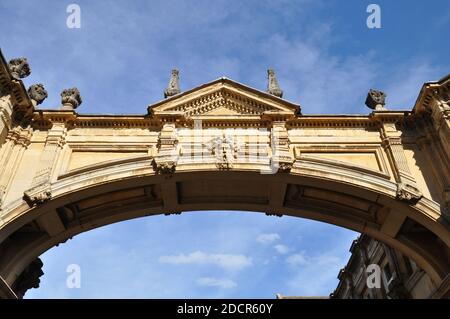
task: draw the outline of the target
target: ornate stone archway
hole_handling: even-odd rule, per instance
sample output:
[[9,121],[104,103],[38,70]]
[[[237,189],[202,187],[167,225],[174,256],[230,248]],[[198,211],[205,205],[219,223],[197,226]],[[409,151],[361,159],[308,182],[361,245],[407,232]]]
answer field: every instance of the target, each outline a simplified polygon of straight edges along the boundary
[[425,83],[412,111],[389,111],[384,106],[384,93],[370,90],[366,104],[373,109],[369,115],[302,115],[300,106],[284,100],[273,71],[269,72],[268,92],[263,92],[225,78],[219,79],[185,92],[180,92],[175,71],[164,100],[148,107],[146,115],[81,115],[74,110],[82,103],[78,89],[65,90],[62,95],[62,106],[58,109],[37,109],[36,105],[46,97],[43,86],[32,86],[27,93],[20,77],[26,75],[26,61],[16,61],[8,66],[1,55],[0,72],[0,145],[0,297],[20,296],[36,283],[40,264],[34,261],[41,253],[79,233],[114,222],[147,215],[180,213],[185,211],[219,209],[257,211],[276,216],[289,215],[319,220],[365,233],[389,245],[414,259],[429,275],[438,287],[433,297],[448,297],[450,286],[450,235],[449,214],[450,192],[450,137],[449,76],[437,82]]

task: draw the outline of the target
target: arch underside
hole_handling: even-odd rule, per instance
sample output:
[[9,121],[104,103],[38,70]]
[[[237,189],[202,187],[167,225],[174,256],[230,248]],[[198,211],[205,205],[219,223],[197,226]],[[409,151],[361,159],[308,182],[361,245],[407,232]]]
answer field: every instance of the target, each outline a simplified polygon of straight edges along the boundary
[[316,167],[313,174],[305,163],[296,162],[290,172],[279,172],[275,174],[262,174],[257,170],[208,168],[203,165],[203,169],[177,169],[176,173],[158,174],[151,168],[151,157],[142,157],[115,165],[92,167],[61,176],[52,185],[52,199],[34,206],[22,200],[11,204],[2,216],[0,231],[0,275],[8,285],[12,286],[25,268],[42,253],[78,234],[107,224],[144,216],[206,210],[232,210],[262,212],[274,216],[288,215],[316,220],[336,225],[364,233],[398,250],[415,260],[430,276],[438,287],[444,282],[449,271],[448,249],[449,227],[439,211],[439,205],[424,197],[414,204],[395,199],[396,185],[381,176],[363,177],[359,179],[348,170],[340,172],[338,168]]

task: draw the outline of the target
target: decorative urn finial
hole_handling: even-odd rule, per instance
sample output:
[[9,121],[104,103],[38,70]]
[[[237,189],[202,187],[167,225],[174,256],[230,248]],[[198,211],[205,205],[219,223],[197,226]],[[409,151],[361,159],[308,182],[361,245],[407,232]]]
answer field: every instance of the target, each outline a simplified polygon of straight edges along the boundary
[[277,80],[275,73],[273,69],[268,69],[267,74],[268,72],[268,84],[267,91],[268,93],[278,97],[282,98],[283,94],[283,92],[280,87]]
[[37,105],[41,104],[48,96],[48,94],[46,90],[45,89],[43,84],[39,83],[40,84],[34,84],[30,86],[27,92],[28,92],[28,96],[29,96],[31,100],[35,102],[34,104]]
[[179,72],[177,69],[173,69],[171,72],[171,77],[167,88],[164,92],[164,97],[166,98],[180,93],[179,78]]
[[18,80],[19,80],[28,76],[31,74],[31,70],[27,60],[24,56],[19,58],[15,58],[10,60],[8,64],[11,74],[12,77]]
[[370,89],[367,96],[365,103],[365,105],[372,109],[377,111],[380,110],[386,110],[385,105],[386,94],[383,92],[378,90]]
[[77,108],[82,102],[82,101],[79,90],[75,87],[73,88],[63,90],[61,94],[62,110],[73,110]]

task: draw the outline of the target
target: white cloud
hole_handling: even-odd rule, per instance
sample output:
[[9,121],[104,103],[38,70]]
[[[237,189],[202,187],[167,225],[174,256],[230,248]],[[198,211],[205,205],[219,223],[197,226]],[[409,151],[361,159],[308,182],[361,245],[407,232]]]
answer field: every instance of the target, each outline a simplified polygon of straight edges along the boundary
[[278,253],[283,254],[285,254],[289,252],[290,250],[290,248],[284,245],[280,244],[276,245],[274,247]]
[[265,244],[269,244],[274,242],[280,239],[280,236],[276,233],[269,233],[267,234],[262,234],[258,235],[257,240],[260,243]]
[[286,258],[287,263],[292,266],[303,266],[308,265],[321,266],[334,265],[342,263],[342,259],[336,256],[325,253],[320,255],[314,256],[308,256],[303,252],[299,252],[301,253],[296,253],[291,255]]
[[202,277],[197,280],[197,284],[201,286],[218,287],[224,289],[228,289],[236,287],[237,285],[235,282],[229,279],[221,279],[206,277]]
[[[434,81],[439,79],[443,74],[442,70],[438,67],[430,65],[427,62],[416,59],[411,59],[407,62],[397,67],[397,72],[391,76],[386,81],[386,92],[387,96],[386,100],[387,108],[411,110],[413,106],[422,86],[425,81]],[[414,68],[410,67],[414,64]]]
[[305,265],[309,264],[309,263],[308,259],[310,259],[302,253],[298,253],[291,255],[286,258],[286,261],[289,265],[294,266]]
[[338,254],[333,250],[329,250],[320,254],[312,256],[308,255],[304,252],[296,253],[291,255],[286,258],[286,262],[290,265],[293,272],[291,277],[287,281],[287,294],[307,295],[310,296],[328,295],[337,285],[337,276],[339,269],[343,267],[348,257],[347,252]]
[[252,259],[244,255],[232,254],[210,254],[199,251],[197,251],[186,255],[185,254],[162,256],[159,257],[158,261],[161,263],[165,263],[177,265],[196,264],[204,265],[211,264],[216,265],[225,269],[234,270],[239,270],[252,265]]

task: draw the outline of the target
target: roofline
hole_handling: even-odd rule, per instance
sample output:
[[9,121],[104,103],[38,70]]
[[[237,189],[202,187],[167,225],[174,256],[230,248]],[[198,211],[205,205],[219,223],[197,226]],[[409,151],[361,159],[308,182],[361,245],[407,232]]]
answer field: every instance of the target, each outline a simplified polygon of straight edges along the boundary
[[[97,117],[120,118],[147,118],[149,115],[145,113],[136,113],[132,114],[120,113],[78,113],[76,110],[72,111],[62,110],[58,107],[53,109],[44,108],[40,108],[34,109],[34,113],[66,113],[75,114],[79,117]],[[361,120],[371,120],[371,113],[365,114],[325,114],[303,114],[300,116],[292,119],[289,121],[312,119],[338,119]],[[397,111],[395,112],[389,112],[392,114],[402,116],[406,113],[408,114],[412,111]]]
[[161,100],[155,103],[148,106],[148,110],[151,108],[156,107],[165,103],[187,95],[193,92],[207,87],[219,83],[226,83],[239,86],[244,89],[252,92],[257,94],[261,94],[266,97],[275,101],[281,103],[294,107],[301,108],[300,104],[297,104],[287,100],[278,97],[263,91],[259,90],[226,77],[221,77],[217,79],[206,83],[201,84],[201,85],[180,93],[167,98]]
[[419,107],[418,105],[422,99],[422,97],[429,88],[434,85],[441,85],[450,80],[450,74],[447,74],[447,75],[436,81],[431,81],[425,82],[422,86],[414,104],[413,108],[413,112],[414,112],[417,110],[415,109]]

